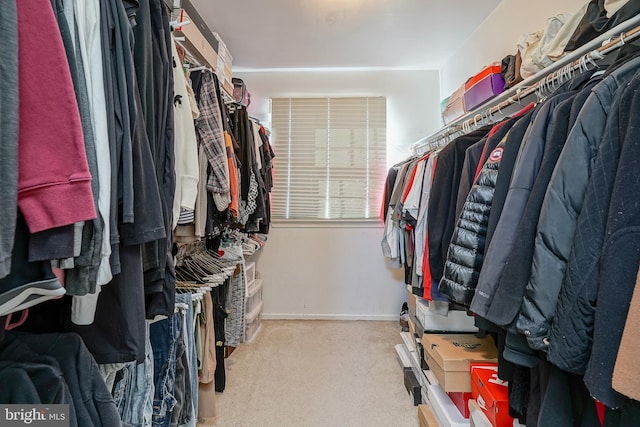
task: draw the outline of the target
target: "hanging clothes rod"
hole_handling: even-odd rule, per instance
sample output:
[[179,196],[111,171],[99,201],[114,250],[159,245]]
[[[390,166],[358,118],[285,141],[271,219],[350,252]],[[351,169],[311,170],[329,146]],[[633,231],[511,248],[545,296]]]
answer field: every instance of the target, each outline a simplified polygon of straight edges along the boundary
[[[547,93],[571,78],[576,70],[587,70],[590,64],[596,66],[596,61],[617,50],[626,44],[640,38],[640,15],[619,25],[551,66],[547,69],[543,70],[491,101],[493,105],[479,112],[470,112],[437,132],[416,142],[411,146],[414,153],[419,153],[426,148],[436,148],[451,141],[455,137],[469,133],[481,126],[495,123],[495,114],[515,104],[520,103],[531,95]],[[589,50],[604,42],[605,44],[595,50]],[[620,34],[615,39],[611,40],[612,34]]]

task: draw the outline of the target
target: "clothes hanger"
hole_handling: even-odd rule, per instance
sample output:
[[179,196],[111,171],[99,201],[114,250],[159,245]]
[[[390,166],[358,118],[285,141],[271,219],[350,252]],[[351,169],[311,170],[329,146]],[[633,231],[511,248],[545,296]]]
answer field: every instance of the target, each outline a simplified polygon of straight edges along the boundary
[[191,271],[187,266],[183,264],[182,266],[178,267],[176,267],[176,277],[185,282],[195,283],[199,283],[201,282],[200,278]]
[[197,262],[192,258],[189,262],[189,267],[195,276],[196,275],[202,282],[202,278],[208,274],[209,272],[204,269],[201,265],[201,264]]
[[192,67],[188,68],[190,72],[203,71],[213,72],[211,68],[206,66],[195,66],[197,67]]
[[190,282],[201,283],[202,281],[202,276],[201,272],[197,269],[193,259],[193,255],[188,255],[182,259],[181,263],[176,269],[176,275],[180,275],[180,277],[185,279]]
[[191,22],[190,20],[180,21],[174,20],[176,21],[171,21],[170,24],[171,30],[174,31],[178,28],[191,24]]

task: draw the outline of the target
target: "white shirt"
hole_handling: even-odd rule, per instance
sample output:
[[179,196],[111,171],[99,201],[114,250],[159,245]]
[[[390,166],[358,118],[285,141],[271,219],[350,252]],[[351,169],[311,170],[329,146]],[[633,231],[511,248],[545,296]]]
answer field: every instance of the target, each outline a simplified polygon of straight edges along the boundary
[[174,97],[179,97],[180,102],[174,102],[174,146],[176,182],[172,224],[174,230],[182,208],[194,210],[197,196],[199,176],[198,145],[196,136],[192,109],[190,104],[187,83],[176,48],[175,40],[172,35],[171,41],[174,63],[179,65],[173,68],[174,86]]
[[[111,193],[111,159],[108,135],[108,128],[104,82],[100,26],[100,9],[99,0],[77,0],[65,2],[65,15],[74,15],[79,37],[79,45],[87,86],[96,152],[99,189],[98,198],[98,212],[104,223],[103,238],[100,263],[98,271],[96,296],[74,297],[74,303],[72,313],[73,322],[79,324],[89,324],[93,323],[97,301],[97,295],[100,286],[108,283],[113,279],[109,261],[111,253],[110,213]],[[79,298],[86,298],[86,303],[80,304],[76,303]]]

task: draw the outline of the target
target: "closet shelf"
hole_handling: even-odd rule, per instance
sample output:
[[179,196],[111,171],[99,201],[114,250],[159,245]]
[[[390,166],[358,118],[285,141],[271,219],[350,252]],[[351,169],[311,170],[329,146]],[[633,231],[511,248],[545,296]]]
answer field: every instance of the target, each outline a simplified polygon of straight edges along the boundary
[[444,145],[457,137],[468,133],[484,125],[495,123],[501,117],[493,118],[496,113],[503,115],[505,110],[517,104],[521,104],[534,94],[546,93],[552,88],[562,83],[572,76],[574,71],[587,68],[590,64],[595,65],[597,60],[618,49],[627,43],[640,38],[640,14],[622,23],[546,68],[532,76],[473,111],[466,114],[433,134],[415,142],[412,146],[413,152],[418,154],[433,148]]

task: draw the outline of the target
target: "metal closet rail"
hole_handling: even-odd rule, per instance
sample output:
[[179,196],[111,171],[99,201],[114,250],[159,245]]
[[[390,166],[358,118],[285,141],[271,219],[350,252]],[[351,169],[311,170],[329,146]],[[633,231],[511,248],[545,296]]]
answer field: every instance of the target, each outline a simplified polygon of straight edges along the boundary
[[626,44],[640,38],[640,14],[624,22],[548,67],[485,104],[483,109],[478,109],[466,114],[437,132],[412,144],[412,150],[416,155],[447,144],[457,137],[468,133],[482,126],[494,123],[504,115],[495,118],[496,113],[501,113],[515,104],[520,104],[533,94],[541,95],[550,92],[556,87],[573,77],[576,70],[586,70],[590,64],[595,66],[597,61]]

